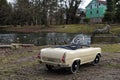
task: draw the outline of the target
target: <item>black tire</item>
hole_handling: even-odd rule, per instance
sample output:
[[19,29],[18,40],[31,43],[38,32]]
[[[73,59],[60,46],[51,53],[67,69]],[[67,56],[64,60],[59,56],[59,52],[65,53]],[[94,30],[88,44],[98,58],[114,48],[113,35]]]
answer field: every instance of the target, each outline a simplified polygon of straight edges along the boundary
[[100,61],[100,55],[97,55],[93,62],[92,61],[92,65],[97,65]]
[[47,64],[45,65],[46,67],[49,71],[53,70],[53,66]]
[[71,67],[70,68],[70,73],[72,73],[73,74],[78,72],[80,67],[80,62],[78,61],[74,61]]

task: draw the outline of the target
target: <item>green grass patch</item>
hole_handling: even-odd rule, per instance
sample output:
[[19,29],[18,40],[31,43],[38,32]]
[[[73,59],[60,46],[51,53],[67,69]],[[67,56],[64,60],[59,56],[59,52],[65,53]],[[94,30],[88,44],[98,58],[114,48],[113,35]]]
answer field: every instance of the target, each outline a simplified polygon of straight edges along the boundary
[[97,46],[101,47],[102,51],[102,52],[115,53],[120,53],[120,44],[95,44],[91,46]]
[[120,25],[119,27],[113,28],[112,27],[112,32],[116,34],[120,34]]
[[[48,27],[42,26],[44,25],[40,26],[39,25],[31,26],[22,26],[22,27],[18,25],[17,27],[9,26],[5,27],[4,30],[7,31],[14,31],[19,30],[17,31],[22,30],[24,33],[24,30],[27,30],[25,29],[29,30],[29,28],[32,32],[33,29],[37,30],[41,31],[40,30],[45,32],[49,32],[49,29],[51,29],[50,32],[54,32],[52,31],[56,32],[69,33],[80,33],[91,34],[94,30],[103,28],[107,25],[103,24],[71,24],[67,25],[51,25]],[[112,24],[111,27],[111,32],[115,34],[119,34],[120,32],[120,25],[118,24],[114,24],[116,25]]]
[[[70,25],[56,25],[56,28],[55,26],[53,27],[57,30],[56,31],[60,32],[73,33],[81,33],[92,34],[90,33],[94,32],[94,30],[103,28],[107,25],[103,24],[72,24]],[[111,25],[111,32],[115,34],[119,34],[120,32],[120,25]]]
[[60,32],[73,33],[86,33],[86,34],[94,32],[92,31],[95,30],[95,27],[90,27],[93,25],[85,25],[75,24],[73,25],[63,25],[63,27],[56,31]]

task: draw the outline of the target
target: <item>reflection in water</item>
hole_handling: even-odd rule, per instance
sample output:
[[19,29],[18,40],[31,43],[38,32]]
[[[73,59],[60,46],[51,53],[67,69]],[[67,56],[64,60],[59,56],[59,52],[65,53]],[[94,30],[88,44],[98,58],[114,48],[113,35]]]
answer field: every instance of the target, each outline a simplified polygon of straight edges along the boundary
[[[69,44],[72,40],[77,34],[67,33],[28,33],[30,34],[23,33],[25,34],[21,33],[11,33],[9,34],[0,34],[0,44],[4,44],[19,43],[28,44],[43,45],[56,45]],[[87,42],[91,42],[90,36],[81,34],[81,35],[85,36],[85,40],[87,40]]]

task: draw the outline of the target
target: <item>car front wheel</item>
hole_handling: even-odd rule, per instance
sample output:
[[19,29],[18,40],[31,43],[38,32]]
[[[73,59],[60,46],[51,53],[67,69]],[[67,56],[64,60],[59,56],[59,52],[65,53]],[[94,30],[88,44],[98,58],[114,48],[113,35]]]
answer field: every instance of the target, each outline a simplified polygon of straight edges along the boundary
[[97,65],[100,61],[100,56],[98,54],[92,63],[93,65]]

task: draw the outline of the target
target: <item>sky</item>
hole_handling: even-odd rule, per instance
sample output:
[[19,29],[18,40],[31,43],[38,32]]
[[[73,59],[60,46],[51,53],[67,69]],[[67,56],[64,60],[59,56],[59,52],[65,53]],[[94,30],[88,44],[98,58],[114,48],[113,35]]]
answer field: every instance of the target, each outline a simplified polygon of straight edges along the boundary
[[14,0],[6,0],[9,2],[14,2]]
[[[85,7],[93,0],[82,0],[80,7],[81,8],[85,9]],[[14,0],[6,0],[9,2],[14,2]],[[104,1],[106,0],[102,0]]]
[[80,8],[86,9],[84,8],[93,0],[82,0],[81,5],[80,3]]
[[[81,5],[80,3],[80,8],[86,9],[84,8],[93,0],[82,0]],[[107,1],[105,0],[100,0],[103,1]]]

